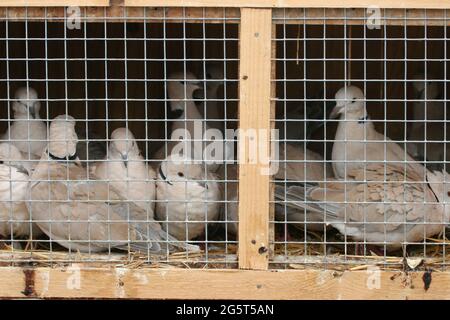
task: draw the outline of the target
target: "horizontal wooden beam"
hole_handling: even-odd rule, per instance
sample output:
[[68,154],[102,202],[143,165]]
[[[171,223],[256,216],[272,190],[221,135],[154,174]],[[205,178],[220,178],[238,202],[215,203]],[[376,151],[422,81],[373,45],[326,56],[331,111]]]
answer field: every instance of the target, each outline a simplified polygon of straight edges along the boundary
[[[234,23],[239,23],[240,13],[240,8],[218,8],[214,7],[204,8],[193,7],[189,8],[170,7],[166,8],[161,7],[155,8],[135,7],[111,6],[109,7],[86,7],[81,9],[81,22],[103,21],[103,17],[107,17],[109,22],[121,22],[125,20],[129,22],[152,22],[180,22],[184,19],[190,23]],[[329,8],[325,9],[313,8],[306,9],[273,9],[273,24],[336,25],[365,25],[367,21],[367,13],[365,9],[355,9]],[[418,25],[437,26],[450,25],[450,14],[443,10],[435,9],[431,10],[415,9],[408,10],[400,9],[382,9],[381,14],[381,25]],[[32,21],[40,21],[47,16],[51,22],[64,21],[65,7],[52,7],[46,8],[34,7],[26,8],[22,7],[8,8],[0,8],[0,18],[6,18],[11,21],[19,21],[23,20]]]
[[86,6],[94,6],[105,7],[110,5],[110,0],[2,0],[0,3],[0,7],[57,7],[64,6],[62,7],[77,6],[83,7]]
[[376,6],[382,8],[450,8],[450,2],[447,0],[394,0],[309,0],[229,0],[225,1],[209,0],[125,0],[124,4],[127,6],[135,6],[168,7],[172,6],[181,7],[242,7],[265,8],[352,8],[367,8],[372,6]]
[[6,267],[0,268],[0,297],[7,298],[130,298],[155,299],[450,299],[450,272],[434,272],[424,277],[424,271],[404,273],[378,270],[348,271],[341,272],[330,270],[291,270],[269,271],[177,269],[157,269],[143,268],[139,269],[119,268],[83,268],[74,265],[63,268],[32,268]]

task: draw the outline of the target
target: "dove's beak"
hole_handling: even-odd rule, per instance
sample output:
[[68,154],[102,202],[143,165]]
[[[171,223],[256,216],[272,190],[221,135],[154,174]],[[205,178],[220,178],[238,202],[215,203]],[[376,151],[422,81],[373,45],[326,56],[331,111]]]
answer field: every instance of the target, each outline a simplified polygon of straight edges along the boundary
[[127,153],[125,154],[121,154],[121,155],[125,168],[127,168],[128,164],[128,155]]
[[202,187],[208,189],[208,185],[206,181],[197,181],[198,184]]
[[334,108],[332,110],[329,116],[330,119],[334,119],[339,117],[342,113],[344,110],[345,105],[342,105],[336,104]]
[[31,106],[30,106],[28,110],[29,110],[29,115],[30,113],[31,118],[35,119],[36,117],[36,110],[34,106],[35,105]]

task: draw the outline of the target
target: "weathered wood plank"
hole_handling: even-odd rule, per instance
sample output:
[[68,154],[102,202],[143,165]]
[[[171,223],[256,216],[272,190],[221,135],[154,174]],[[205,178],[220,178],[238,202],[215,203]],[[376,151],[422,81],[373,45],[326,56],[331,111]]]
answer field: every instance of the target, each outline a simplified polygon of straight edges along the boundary
[[[264,174],[263,170],[267,170],[268,164],[263,162],[264,156],[269,150],[269,142],[271,123],[271,91],[272,15],[270,9],[248,9],[244,8],[241,12],[240,47],[240,66],[239,75],[240,83],[239,128],[240,132],[239,199],[239,267],[247,269],[267,269],[268,265],[269,231],[269,191],[270,183],[268,174]],[[262,150],[266,152],[255,152]],[[251,147],[256,145],[256,149]]]
[[127,298],[158,299],[361,299],[450,299],[450,272],[432,272],[428,290],[426,290],[423,278],[424,271],[404,273],[374,269],[361,271],[301,270],[270,271],[240,270],[157,269],[88,268],[75,265],[65,268],[42,268],[26,269],[10,267],[0,268],[0,296],[11,298]]
[[319,0],[315,1],[307,0],[230,0],[221,2],[214,0],[125,0],[125,6],[163,6],[192,7],[242,7],[265,8],[299,8],[303,7],[316,8],[322,8],[326,7],[331,8],[366,8],[370,6],[377,6],[381,8],[450,8],[450,2],[447,0],[429,0],[425,1],[419,0],[402,0],[398,1],[390,0]]

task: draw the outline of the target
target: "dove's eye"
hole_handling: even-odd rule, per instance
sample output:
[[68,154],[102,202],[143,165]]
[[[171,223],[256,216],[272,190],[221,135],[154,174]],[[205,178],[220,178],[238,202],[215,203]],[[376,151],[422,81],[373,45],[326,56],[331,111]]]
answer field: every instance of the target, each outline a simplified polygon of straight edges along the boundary
[[184,174],[182,172],[178,172],[178,176],[180,177],[184,177]]
[[[449,192],[448,190],[447,195],[450,196],[450,191]],[[2,163],[3,163],[3,162],[2,161]]]
[[4,162],[5,161],[0,161],[0,164],[3,164]]

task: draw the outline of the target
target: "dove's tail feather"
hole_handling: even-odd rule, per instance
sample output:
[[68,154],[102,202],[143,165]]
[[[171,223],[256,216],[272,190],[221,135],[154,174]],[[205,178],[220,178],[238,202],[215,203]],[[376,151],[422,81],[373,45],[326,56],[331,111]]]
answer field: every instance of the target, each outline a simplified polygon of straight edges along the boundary
[[137,241],[130,244],[130,246],[133,250],[145,252],[149,251],[156,253],[168,251],[173,251],[181,249],[185,251],[194,252],[199,252],[200,248],[196,245],[194,245],[178,240],[166,232],[161,227],[158,222],[153,222],[148,225],[148,228],[143,228],[142,225],[136,226],[137,236]]
[[282,204],[286,206],[294,209],[305,210],[321,214],[325,213],[329,218],[337,218],[337,213],[341,208],[340,204],[327,203],[315,200],[310,197],[311,192],[320,187],[316,184],[312,183],[297,183],[294,185],[286,187],[284,184],[276,183],[275,190],[275,199],[283,202]]

